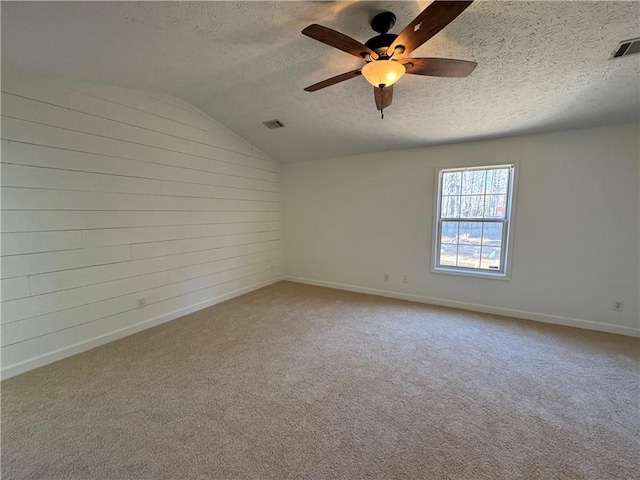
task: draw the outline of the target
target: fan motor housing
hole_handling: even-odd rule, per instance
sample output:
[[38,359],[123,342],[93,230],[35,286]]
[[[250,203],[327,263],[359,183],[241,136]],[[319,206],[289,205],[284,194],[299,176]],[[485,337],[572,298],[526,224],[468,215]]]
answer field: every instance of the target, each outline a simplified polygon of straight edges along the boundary
[[388,48],[398,36],[395,34],[385,33],[374,37],[368,40],[365,44],[369,48],[379,54],[385,54]]

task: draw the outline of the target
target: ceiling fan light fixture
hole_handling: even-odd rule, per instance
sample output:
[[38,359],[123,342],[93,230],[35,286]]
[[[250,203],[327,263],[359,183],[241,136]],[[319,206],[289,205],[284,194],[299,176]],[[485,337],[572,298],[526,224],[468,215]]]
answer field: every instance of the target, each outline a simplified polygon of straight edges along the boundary
[[387,87],[392,85],[400,79],[406,72],[405,66],[394,60],[381,59],[369,62],[361,69],[361,73],[369,83],[375,87],[383,86]]

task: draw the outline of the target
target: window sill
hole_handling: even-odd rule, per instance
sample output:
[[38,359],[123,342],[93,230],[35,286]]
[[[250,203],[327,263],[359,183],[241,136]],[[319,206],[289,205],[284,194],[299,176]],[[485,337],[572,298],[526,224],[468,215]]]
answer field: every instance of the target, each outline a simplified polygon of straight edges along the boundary
[[440,267],[436,268],[432,268],[431,273],[450,275],[462,276],[476,278],[492,279],[497,280],[506,281],[510,281],[510,276],[506,273],[501,273],[483,272],[457,269],[453,268]]

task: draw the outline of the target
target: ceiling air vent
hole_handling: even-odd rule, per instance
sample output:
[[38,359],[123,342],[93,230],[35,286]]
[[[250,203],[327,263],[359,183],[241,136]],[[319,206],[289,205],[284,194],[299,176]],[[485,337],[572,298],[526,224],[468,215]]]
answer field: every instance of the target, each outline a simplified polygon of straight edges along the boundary
[[282,122],[276,119],[272,120],[262,122],[268,129],[274,129],[281,128],[285,126]]
[[634,39],[626,40],[620,43],[618,47],[613,54],[611,58],[617,58],[629,55],[640,53],[640,38],[636,38]]

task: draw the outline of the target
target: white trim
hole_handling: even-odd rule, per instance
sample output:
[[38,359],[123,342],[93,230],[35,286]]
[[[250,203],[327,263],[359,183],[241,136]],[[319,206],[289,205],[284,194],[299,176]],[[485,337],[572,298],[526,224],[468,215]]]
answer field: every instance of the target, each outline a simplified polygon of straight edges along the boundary
[[552,324],[611,333],[635,337],[640,337],[640,330],[636,328],[567,317],[491,306],[423,296],[357,286],[332,282],[284,275],[283,280],[299,283],[374,295],[422,303],[473,311]]
[[178,318],[236,297],[281,281],[283,277],[279,276],[205,301],[146,320],[113,332],[44,354],[7,367],[3,366],[0,372],[0,376],[3,380],[62,359],[91,349],[144,330]]
[[476,278],[480,277],[486,279],[491,279],[503,281],[510,281],[509,277],[502,273],[493,273],[490,271],[478,271],[471,269],[465,269],[461,267],[439,267],[437,268],[432,268],[431,273],[463,276],[467,277]]

